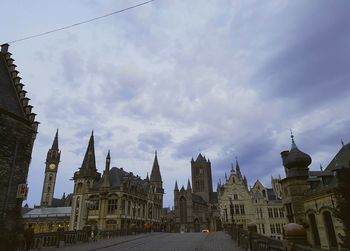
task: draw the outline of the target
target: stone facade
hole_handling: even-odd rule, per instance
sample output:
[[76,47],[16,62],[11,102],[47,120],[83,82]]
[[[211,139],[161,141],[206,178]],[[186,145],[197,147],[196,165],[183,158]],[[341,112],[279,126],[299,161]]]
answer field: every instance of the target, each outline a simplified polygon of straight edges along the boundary
[[27,178],[33,146],[39,123],[35,121],[35,115],[32,111],[32,107],[29,103],[29,98],[27,97],[17,70],[11,55],[8,51],[8,44],[1,45],[0,60],[0,188],[1,186],[0,195],[0,230],[2,233],[0,240],[3,246],[9,245],[7,250],[13,250],[18,243],[17,238],[22,228],[20,219],[21,215],[21,206],[23,201],[26,197],[27,189]]
[[287,218],[289,223],[296,223],[302,225],[306,229],[308,243],[313,246],[325,249],[338,248],[340,243],[339,234],[343,234],[344,227],[340,221],[335,217],[333,213],[337,203],[334,189],[337,187],[337,179],[338,171],[344,168],[349,168],[350,154],[350,144],[344,145],[329,164],[325,170],[315,171],[310,171],[309,166],[312,160],[309,155],[299,150],[295,143],[292,134],[292,145],[291,150],[282,152],[281,154],[287,177],[281,180],[283,198],[283,202],[285,209]]
[[71,230],[75,229],[80,230],[87,226],[95,226],[100,230],[125,230],[142,229],[145,224],[149,224],[155,230],[160,229],[163,198],[164,193],[157,155],[155,156],[150,179],[149,178],[143,179],[132,173],[116,167],[110,168],[110,162],[111,160],[109,152],[106,159],[105,168],[102,176],[97,170],[95,160],[93,133],[90,138],[88,147],[81,167],[78,171],[74,173],[74,189],[72,201],[72,212],[69,226]]
[[256,226],[258,233],[271,237],[281,239],[283,234],[283,226],[287,223],[284,214],[283,206],[280,194],[280,184],[278,183],[279,179],[272,178],[272,184],[273,188],[266,188],[258,179],[252,188],[248,188],[248,185],[246,177],[242,175],[238,161],[236,161],[236,168],[232,165],[229,177],[225,177],[226,181],[224,184],[218,183],[218,199],[221,218],[224,225],[235,225],[245,229],[252,225]]
[[191,169],[193,190],[189,179],[186,190],[183,185],[179,191],[177,183],[176,181],[174,192],[174,205],[175,209],[174,214],[175,219],[171,223],[172,227],[174,221],[176,231],[193,232],[198,232],[204,229],[208,229],[211,231],[221,230],[221,222],[217,205],[217,193],[212,191],[212,184],[211,164],[209,158],[208,160],[200,154],[199,154],[196,160],[197,161],[191,160]]

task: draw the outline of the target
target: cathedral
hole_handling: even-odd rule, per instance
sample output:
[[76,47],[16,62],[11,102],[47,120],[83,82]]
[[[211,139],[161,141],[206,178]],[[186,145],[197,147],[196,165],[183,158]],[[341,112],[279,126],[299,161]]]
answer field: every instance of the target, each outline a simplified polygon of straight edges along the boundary
[[88,145],[81,167],[73,175],[74,187],[72,198],[71,216],[69,226],[70,230],[79,230],[84,228],[84,226],[94,226],[101,230],[131,230],[142,229],[145,224],[149,224],[155,230],[160,230],[164,190],[156,151],[150,178],[148,176],[144,179],[136,175],[121,168],[115,167],[111,167],[111,158],[109,150],[106,157],[104,170],[102,175],[98,172],[95,160],[94,141],[94,137],[92,132]]
[[182,232],[198,232],[207,229],[211,231],[216,231],[221,229],[221,223],[217,206],[217,193],[213,192],[212,183],[211,161],[200,153],[196,160],[191,159],[191,168],[192,186],[189,179],[186,190],[183,185],[179,191],[177,182],[175,183],[174,196],[175,216],[174,214],[175,222],[175,229]]

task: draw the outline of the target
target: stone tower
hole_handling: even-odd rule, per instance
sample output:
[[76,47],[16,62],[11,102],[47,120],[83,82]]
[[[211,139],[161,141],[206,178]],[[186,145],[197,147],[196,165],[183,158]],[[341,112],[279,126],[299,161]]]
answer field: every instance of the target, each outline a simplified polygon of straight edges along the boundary
[[48,207],[52,206],[52,201],[54,194],[55,185],[57,172],[58,168],[58,165],[60,161],[60,157],[61,153],[58,147],[58,128],[55,136],[52,146],[48,151],[45,164],[46,164],[45,170],[45,174],[42,193],[41,202],[40,206],[43,207]]
[[21,210],[22,202],[26,199],[27,191],[27,179],[33,146],[37,131],[39,122],[35,121],[36,114],[32,111],[33,106],[29,104],[29,100],[17,68],[11,55],[12,55],[8,50],[9,44],[2,44],[0,52],[0,188],[0,230],[1,234],[0,239],[1,244],[7,251],[16,250],[20,242],[20,236],[19,231],[22,227],[21,222]]
[[283,194],[282,199],[285,209],[287,218],[289,223],[304,224],[305,215],[304,210],[303,200],[305,191],[308,189],[308,184],[307,182],[309,170],[308,166],[310,165],[312,161],[311,157],[307,154],[299,150],[295,143],[293,133],[291,136],[292,142],[292,146],[290,151],[285,151],[281,152],[281,155],[285,169],[286,177],[280,181],[282,186],[282,192]]
[[100,179],[100,173],[97,172],[96,166],[94,146],[94,137],[92,132],[85,155],[81,166],[78,171],[75,172],[73,177],[74,183],[74,188],[72,202],[72,212],[70,222],[70,229],[72,230],[74,229],[81,230],[85,224],[87,210],[86,209],[86,194],[89,189],[93,187],[94,183]]
[[193,185],[192,191],[193,193],[198,195],[202,197],[206,202],[210,202],[211,200],[211,195],[213,192],[212,184],[211,165],[210,160],[203,157],[201,153],[200,153],[195,162],[192,158],[191,163],[191,167],[192,187]]
[[151,173],[150,180],[151,186],[152,184],[155,189],[155,198],[162,206],[163,204],[163,195],[164,193],[163,186],[159,165],[157,157],[157,151],[155,151],[155,156],[153,164]]

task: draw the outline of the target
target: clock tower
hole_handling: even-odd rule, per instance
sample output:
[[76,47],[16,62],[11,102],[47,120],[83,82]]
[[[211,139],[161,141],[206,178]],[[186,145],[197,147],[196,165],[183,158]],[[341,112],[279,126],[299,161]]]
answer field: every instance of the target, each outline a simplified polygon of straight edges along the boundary
[[52,145],[47,154],[46,162],[45,173],[44,181],[40,206],[43,207],[51,207],[53,198],[56,179],[58,165],[60,160],[60,156],[61,152],[59,151],[58,144],[58,128]]

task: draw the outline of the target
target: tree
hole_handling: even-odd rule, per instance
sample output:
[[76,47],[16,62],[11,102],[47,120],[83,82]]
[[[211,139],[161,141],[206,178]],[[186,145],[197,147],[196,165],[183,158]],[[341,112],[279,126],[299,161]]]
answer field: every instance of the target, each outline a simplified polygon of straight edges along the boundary
[[349,215],[350,209],[350,168],[344,168],[337,171],[337,181],[338,183],[336,189],[335,189],[337,201],[337,206],[335,212],[335,216],[342,222],[344,226],[344,230],[345,234],[340,236],[341,240],[342,238],[342,243],[343,247],[349,248],[350,246],[350,213]]

